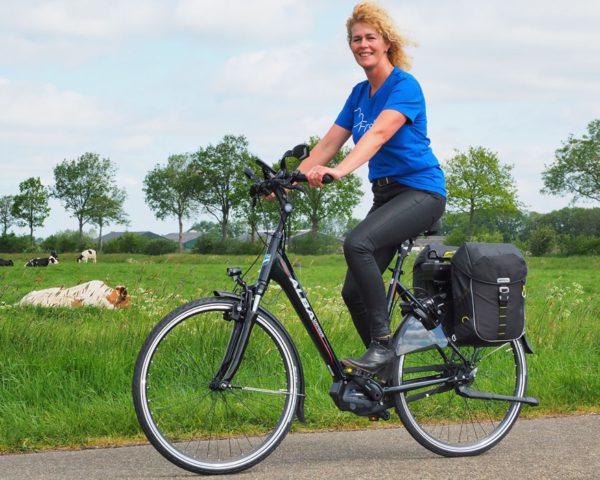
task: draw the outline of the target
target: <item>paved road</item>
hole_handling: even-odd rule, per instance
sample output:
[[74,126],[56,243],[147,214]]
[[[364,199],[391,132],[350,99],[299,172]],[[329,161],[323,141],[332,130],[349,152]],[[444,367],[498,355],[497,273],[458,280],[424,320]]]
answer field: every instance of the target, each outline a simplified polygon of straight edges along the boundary
[[[349,480],[362,479],[376,480],[383,479],[453,479],[462,478],[485,479],[600,479],[600,415],[581,416],[519,421],[503,442],[487,453],[478,457],[451,459],[439,457],[422,448],[401,428],[373,428],[365,431],[293,434],[287,437],[277,451],[260,464],[242,474],[219,477],[223,479],[234,478],[242,480],[275,479],[296,479],[319,480],[324,478]],[[0,478],[13,480],[88,479],[173,479],[194,478],[192,474],[177,468],[165,460],[149,446],[0,456]]]

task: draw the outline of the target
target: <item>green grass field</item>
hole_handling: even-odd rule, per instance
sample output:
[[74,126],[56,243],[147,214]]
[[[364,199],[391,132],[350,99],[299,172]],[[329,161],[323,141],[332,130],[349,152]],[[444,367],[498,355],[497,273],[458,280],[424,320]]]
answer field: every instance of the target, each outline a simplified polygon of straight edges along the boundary
[[[254,258],[187,255],[151,257],[133,255],[100,255],[98,264],[76,264],[76,254],[60,256],[61,264],[46,268],[24,268],[25,255],[0,255],[15,260],[16,267],[0,268],[0,452],[66,447],[120,444],[143,440],[131,402],[131,379],[136,356],[146,336],[154,325],[171,310],[189,300],[212,295],[213,289],[231,289],[234,283],[224,274],[227,266],[249,267]],[[597,325],[600,314],[600,257],[528,258],[529,270],[527,289],[527,332],[536,354],[528,357],[530,368],[529,393],[542,401],[539,408],[524,408],[522,415],[527,416],[600,411],[600,330]],[[345,272],[342,256],[306,257],[291,256],[292,262],[299,262],[297,273],[338,355],[342,356],[360,354],[362,347],[341,299],[340,292]],[[330,376],[284,296],[278,288],[271,288],[263,304],[282,320],[295,339],[302,358],[307,384],[306,412],[308,423],[298,428],[352,428],[366,425],[366,420],[336,409],[328,395]],[[131,308],[113,311],[94,308],[48,309],[14,306],[29,291],[58,286],[71,286],[94,279],[102,280],[112,286],[127,285],[131,298]]]

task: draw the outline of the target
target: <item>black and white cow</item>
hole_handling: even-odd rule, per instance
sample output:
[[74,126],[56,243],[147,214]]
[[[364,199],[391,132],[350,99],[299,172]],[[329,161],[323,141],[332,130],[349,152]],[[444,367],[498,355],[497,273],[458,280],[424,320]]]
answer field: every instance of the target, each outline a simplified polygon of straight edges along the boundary
[[92,249],[88,249],[83,251],[77,259],[78,264],[82,262],[87,264],[88,260],[92,260],[94,264],[95,262],[96,264],[96,251]]
[[35,258],[31,260],[24,265],[27,267],[46,267],[49,265],[57,264],[59,263],[56,257],[50,255],[50,257],[46,258]]
[[0,267],[3,266],[13,266],[14,264],[12,260],[5,260],[0,258]]

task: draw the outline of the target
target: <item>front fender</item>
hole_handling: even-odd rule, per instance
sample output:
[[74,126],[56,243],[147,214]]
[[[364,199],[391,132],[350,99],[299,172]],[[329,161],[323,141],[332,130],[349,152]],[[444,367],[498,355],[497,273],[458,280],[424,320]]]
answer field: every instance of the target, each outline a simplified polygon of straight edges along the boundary
[[[264,316],[267,317],[277,325],[283,335],[287,340],[291,348],[299,369],[300,387],[300,395],[296,413],[297,418],[301,423],[305,423],[304,405],[305,395],[305,382],[302,363],[296,347],[288,332],[279,320],[270,312],[261,306],[259,306],[259,313]],[[229,298],[237,301],[241,300],[241,296],[232,292],[216,290],[212,293],[217,297]]]

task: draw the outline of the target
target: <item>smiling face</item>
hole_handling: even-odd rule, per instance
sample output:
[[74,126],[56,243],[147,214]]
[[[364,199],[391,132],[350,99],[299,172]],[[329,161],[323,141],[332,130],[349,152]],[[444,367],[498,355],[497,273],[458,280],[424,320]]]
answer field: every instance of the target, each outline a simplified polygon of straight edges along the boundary
[[358,64],[366,70],[370,70],[382,65],[382,61],[386,65],[390,64],[386,51],[390,48],[390,43],[385,41],[379,32],[373,27],[364,23],[356,23],[351,30],[350,47],[355,58]]

